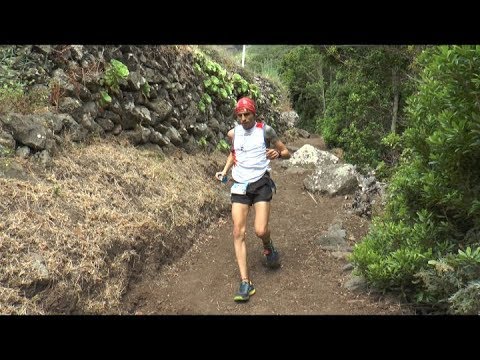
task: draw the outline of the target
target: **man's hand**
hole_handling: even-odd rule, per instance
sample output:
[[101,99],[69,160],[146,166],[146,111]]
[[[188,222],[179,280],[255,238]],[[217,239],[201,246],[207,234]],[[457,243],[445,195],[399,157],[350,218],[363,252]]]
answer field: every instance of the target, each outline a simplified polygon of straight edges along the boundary
[[278,150],[269,148],[269,149],[266,150],[266,155],[267,159],[272,160],[280,157],[279,151]]
[[215,178],[220,181],[224,180],[223,179],[226,175],[223,171],[222,172],[218,172],[215,174]]

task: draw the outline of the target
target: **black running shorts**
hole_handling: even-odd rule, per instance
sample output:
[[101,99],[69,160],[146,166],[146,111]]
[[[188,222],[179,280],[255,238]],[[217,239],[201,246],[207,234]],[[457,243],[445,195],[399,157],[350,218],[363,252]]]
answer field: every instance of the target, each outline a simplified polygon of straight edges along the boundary
[[244,204],[251,205],[257,202],[264,201],[268,202],[272,200],[273,190],[272,192],[272,187],[276,187],[274,183],[267,172],[262,178],[253,183],[248,184],[246,194],[244,195],[235,194],[231,194],[231,203],[240,203]]

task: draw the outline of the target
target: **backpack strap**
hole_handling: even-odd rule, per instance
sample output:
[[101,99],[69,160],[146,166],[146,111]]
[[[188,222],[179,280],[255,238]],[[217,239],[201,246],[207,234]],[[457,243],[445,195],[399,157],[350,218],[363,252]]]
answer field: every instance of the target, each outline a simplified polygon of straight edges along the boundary
[[264,122],[257,122],[255,126],[259,128],[262,128],[263,130],[264,140],[266,148],[270,147],[268,145],[268,144],[266,136],[266,127]]

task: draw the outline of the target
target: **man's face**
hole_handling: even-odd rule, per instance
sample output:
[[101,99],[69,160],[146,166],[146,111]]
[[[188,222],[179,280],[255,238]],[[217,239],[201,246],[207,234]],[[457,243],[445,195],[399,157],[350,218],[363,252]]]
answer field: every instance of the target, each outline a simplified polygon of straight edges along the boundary
[[237,113],[237,119],[244,129],[249,129],[253,127],[255,123],[254,114],[251,112],[247,110],[243,110]]

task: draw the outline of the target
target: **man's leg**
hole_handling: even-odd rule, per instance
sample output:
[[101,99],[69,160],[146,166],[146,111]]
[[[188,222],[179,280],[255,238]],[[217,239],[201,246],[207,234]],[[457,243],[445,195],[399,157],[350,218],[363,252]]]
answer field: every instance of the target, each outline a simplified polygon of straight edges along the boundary
[[264,201],[260,201],[255,203],[254,202],[255,212],[255,232],[258,237],[262,240],[266,265],[271,268],[276,268],[280,266],[279,255],[277,251],[274,247],[271,240],[270,233],[269,223],[270,209],[270,202]]
[[238,292],[234,295],[234,300],[244,302],[249,300],[250,296],[255,293],[255,289],[249,278],[247,262],[247,254],[245,238],[246,234],[246,224],[249,208],[248,204],[233,202],[232,205],[232,217],[234,225],[233,228],[234,245],[236,257],[240,272],[241,280],[240,286]]
[[232,205],[233,234],[235,253],[237,261],[239,268],[241,279],[249,279],[247,264],[247,253],[245,240],[246,226],[247,218],[249,210],[249,205],[235,202]]
[[255,212],[255,218],[254,225],[256,236],[262,240],[264,246],[270,245],[270,231],[269,226],[270,206],[270,202],[261,201],[254,204]]

